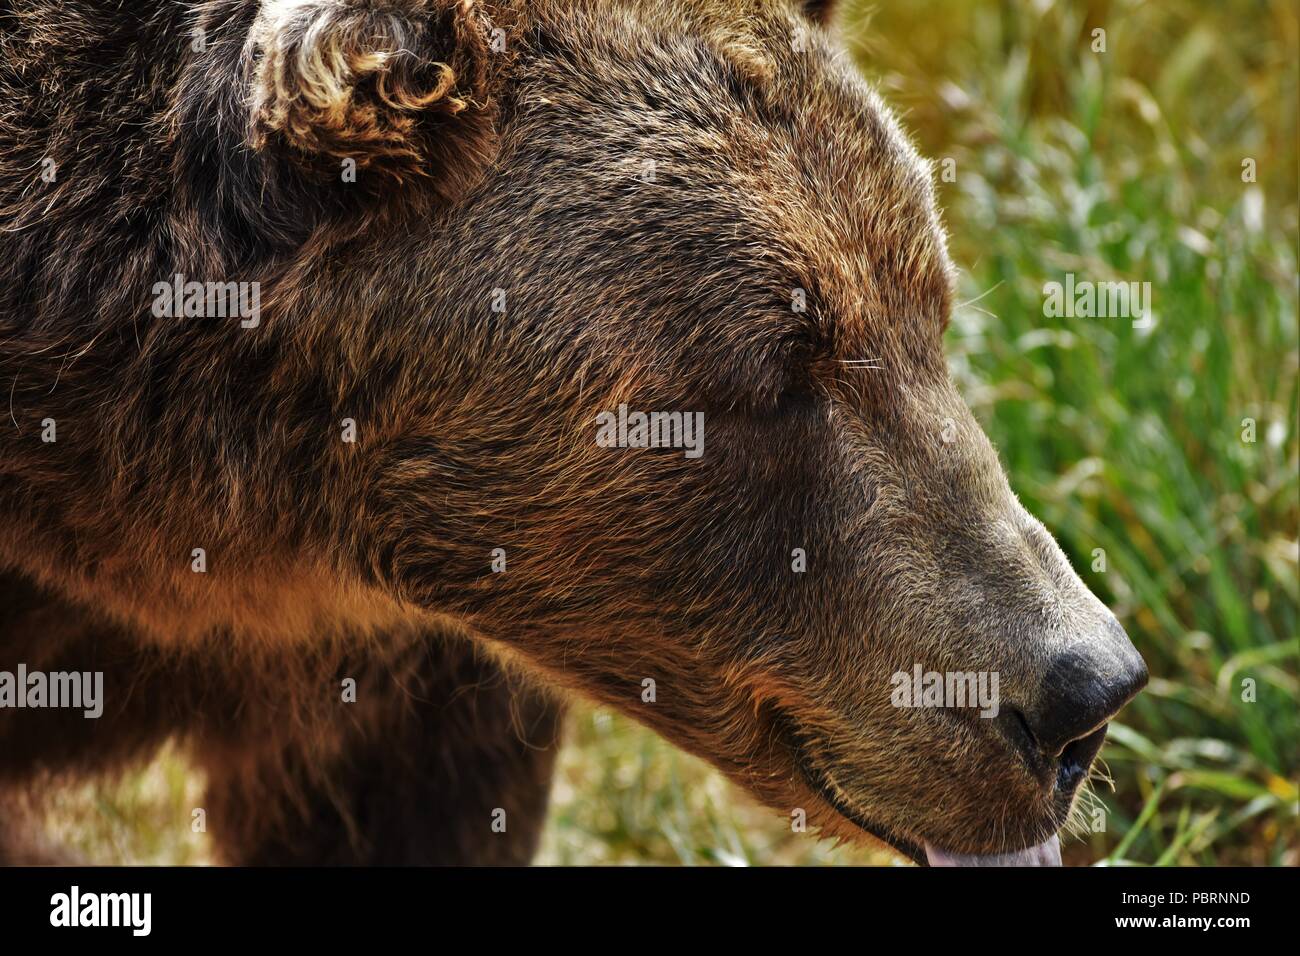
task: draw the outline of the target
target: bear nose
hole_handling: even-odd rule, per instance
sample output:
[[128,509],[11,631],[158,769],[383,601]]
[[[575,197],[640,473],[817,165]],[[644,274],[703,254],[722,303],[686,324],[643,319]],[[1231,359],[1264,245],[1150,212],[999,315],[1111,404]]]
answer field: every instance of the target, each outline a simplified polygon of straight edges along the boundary
[[1116,620],[1108,616],[1095,635],[1074,643],[1051,661],[1034,707],[1023,712],[1023,718],[1038,750],[1047,758],[1060,758],[1062,773],[1068,777],[1084,774],[1104,739],[1106,721],[1115,714],[1146,685],[1148,678],[1146,665]]

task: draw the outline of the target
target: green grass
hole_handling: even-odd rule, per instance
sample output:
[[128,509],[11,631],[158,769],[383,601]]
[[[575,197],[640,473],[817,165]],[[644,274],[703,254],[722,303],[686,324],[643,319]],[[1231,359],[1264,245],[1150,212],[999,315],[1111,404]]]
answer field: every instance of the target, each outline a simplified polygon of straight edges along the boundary
[[[1069,861],[1175,865],[1300,863],[1297,823],[1300,463],[1297,456],[1297,26],[1290,3],[900,0],[848,6],[846,24],[854,51],[931,158],[955,160],[956,181],[941,184],[941,201],[964,280],[948,341],[954,375],[997,446],[1022,501],[1056,534],[1082,576],[1118,614],[1153,671],[1151,685],[1113,726],[1103,757],[1115,787],[1096,785],[1106,827],[1066,846]],[[619,717],[586,711],[572,721],[540,860],[550,863],[782,864],[893,862],[887,852],[841,848],[791,833],[788,820],[756,806],[712,771]],[[103,861],[205,860],[188,829],[192,783],[169,757],[135,780],[66,796],[54,820],[72,841]],[[1152,283],[1155,325],[1144,331],[1123,320],[1045,318],[1042,287],[1069,272],[1093,281],[1128,280]],[[1090,50],[1092,29],[1106,29],[1106,53]],[[1258,182],[1242,182],[1242,159],[1255,159]],[[1241,440],[1246,417],[1256,422],[1256,442]],[[1105,572],[1091,570],[1098,547],[1105,551]],[[1255,701],[1241,699],[1247,678],[1255,684]]]

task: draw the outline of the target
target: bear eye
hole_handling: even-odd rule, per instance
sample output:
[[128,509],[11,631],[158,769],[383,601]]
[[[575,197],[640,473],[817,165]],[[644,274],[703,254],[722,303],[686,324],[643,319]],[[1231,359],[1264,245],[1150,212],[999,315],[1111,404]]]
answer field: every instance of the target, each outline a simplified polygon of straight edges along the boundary
[[812,290],[797,289],[803,296],[794,309],[783,291],[775,309],[771,300],[762,303],[754,317],[736,321],[734,311],[718,312],[718,316],[731,316],[732,324],[711,326],[707,334],[710,348],[696,353],[690,363],[694,384],[719,413],[760,416],[776,415],[814,402],[821,393],[818,380],[824,370],[824,360],[832,354],[831,330],[819,299]]
[[735,404],[759,418],[778,417],[809,407],[816,402],[817,388],[813,370],[817,352],[814,343],[805,339],[787,341],[771,354],[763,357],[759,368],[740,373],[740,379],[742,400]]

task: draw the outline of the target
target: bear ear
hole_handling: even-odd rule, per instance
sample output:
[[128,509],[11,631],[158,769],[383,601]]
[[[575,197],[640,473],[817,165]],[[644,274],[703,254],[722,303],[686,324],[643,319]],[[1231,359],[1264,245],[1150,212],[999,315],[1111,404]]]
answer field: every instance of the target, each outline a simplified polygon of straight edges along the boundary
[[249,140],[254,149],[284,159],[317,180],[347,181],[348,171],[370,190],[427,179],[442,196],[453,196],[477,179],[495,146],[492,25],[471,0],[263,0],[249,36],[247,52],[251,60]]

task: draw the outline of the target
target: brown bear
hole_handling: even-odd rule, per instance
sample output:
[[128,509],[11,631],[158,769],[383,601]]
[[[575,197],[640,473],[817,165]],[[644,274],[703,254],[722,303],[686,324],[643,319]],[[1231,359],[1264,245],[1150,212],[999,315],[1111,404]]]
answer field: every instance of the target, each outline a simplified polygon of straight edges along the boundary
[[6,432],[0,457],[0,785],[13,794],[76,774],[119,769],[175,737],[208,775],[207,826],[224,860],[242,863],[503,863],[528,861],[538,842],[564,698],[573,695],[618,709],[711,764],[771,807],[850,840],[881,840],[920,863],[1055,862],[1055,841],[1114,713],[1145,683],[1146,669],[1124,633],[1009,489],[996,454],[949,381],[942,346],[954,279],[926,165],[835,42],[829,4],[771,0],[137,0],[32,0],[0,8],[0,371]]

